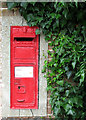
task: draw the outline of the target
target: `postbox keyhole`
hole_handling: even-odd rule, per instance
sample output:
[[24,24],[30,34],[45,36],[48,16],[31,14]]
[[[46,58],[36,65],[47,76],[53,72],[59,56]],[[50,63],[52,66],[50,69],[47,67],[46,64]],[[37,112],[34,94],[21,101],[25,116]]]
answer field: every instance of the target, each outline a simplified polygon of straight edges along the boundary
[[18,89],[20,89],[20,86],[18,86]]

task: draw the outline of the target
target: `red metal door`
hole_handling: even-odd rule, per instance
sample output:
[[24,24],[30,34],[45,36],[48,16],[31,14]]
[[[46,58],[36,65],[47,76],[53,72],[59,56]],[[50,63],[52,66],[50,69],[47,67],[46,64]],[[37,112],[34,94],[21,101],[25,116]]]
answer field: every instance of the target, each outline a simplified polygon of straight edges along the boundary
[[13,109],[37,109],[38,107],[38,42],[38,35],[35,34],[35,29],[36,31],[37,27],[21,26],[11,26],[11,47],[10,51],[11,55],[11,64],[10,70],[11,78],[10,82],[11,90],[11,106],[9,106]]

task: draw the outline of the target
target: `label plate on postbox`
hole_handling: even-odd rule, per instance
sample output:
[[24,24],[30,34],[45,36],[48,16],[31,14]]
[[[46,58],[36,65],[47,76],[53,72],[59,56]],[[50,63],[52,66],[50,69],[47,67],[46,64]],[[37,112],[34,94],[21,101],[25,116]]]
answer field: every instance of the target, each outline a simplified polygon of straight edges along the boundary
[[23,78],[33,77],[33,67],[15,67],[15,77],[20,78],[25,77]]
[[38,27],[20,26],[11,26],[11,40],[10,59],[11,59],[10,68],[11,72],[10,70],[11,75],[10,76],[11,80],[10,84],[11,92],[10,108],[13,109],[38,109],[38,45],[39,41],[38,40],[38,35],[35,34],[36,29],[38,29]]

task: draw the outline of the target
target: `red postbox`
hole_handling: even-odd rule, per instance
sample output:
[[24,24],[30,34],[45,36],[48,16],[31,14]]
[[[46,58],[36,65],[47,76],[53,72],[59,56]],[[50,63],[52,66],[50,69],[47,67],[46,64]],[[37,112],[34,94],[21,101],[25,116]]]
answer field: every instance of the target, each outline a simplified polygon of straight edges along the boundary
[[9,106],[13,109],[37,109],[38,107],[38,46],[39,40],[38,42],[39,36],[35,34],[37,27],[21,26],[11,26],[11,33],[10,56],[11,61],[10,66],[11,66],[10,69],[11,78],[10,82],[11,90],[11,106]]

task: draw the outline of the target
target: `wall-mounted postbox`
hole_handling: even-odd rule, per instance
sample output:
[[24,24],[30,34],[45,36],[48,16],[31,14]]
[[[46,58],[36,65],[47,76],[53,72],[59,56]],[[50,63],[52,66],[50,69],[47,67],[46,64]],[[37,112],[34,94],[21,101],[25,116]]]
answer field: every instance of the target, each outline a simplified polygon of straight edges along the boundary
[[13,109],[37,109],[38,107],[38,38],[39,36],[35,34],[37,27],[21,26],[11,26],[11,47],[10,51],[11,55],[10,74],[11,78],[10,82],[11,90],[11,103],[10,107]]

